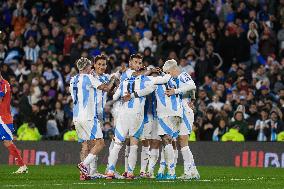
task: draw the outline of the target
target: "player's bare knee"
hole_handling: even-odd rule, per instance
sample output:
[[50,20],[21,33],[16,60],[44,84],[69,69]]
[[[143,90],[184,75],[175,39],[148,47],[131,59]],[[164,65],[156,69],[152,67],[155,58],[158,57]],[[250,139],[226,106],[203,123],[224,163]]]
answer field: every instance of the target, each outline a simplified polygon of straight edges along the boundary
[[161,142],[158,140],[152,140],[150,146],[151,149],[158,149],[160,146]]
[[165,145],[167,145],[172,143],[172,137],[168,135],[164,135],[162,138],[164,146]]
[[149,145],[149,140],[145,139],[147,140],[142,140],[142,142],[141,142],[143,147],[148,147]]
[[182,148],[186,146],[188,146],[188,136],[186,135],[181,135],[180,137],[179,135],[178,142],[179,144],[181,148]]
[[87,142],[83,142],[81,147],[81,151],[82,153],[87,152],[88,152],[88,143]]
[[103,147],[104,149],[105,143],[103,139],[99,139],[97,142],[97,146],[102,149]]
[[87,142],[83,142],[81,147],[80,158],[82,162],[86,157],[88,154],[90,150],[89,151]]
[[6,148],[10,146],[12,143],[12,141],[10,141],[4,140],[3,143]]

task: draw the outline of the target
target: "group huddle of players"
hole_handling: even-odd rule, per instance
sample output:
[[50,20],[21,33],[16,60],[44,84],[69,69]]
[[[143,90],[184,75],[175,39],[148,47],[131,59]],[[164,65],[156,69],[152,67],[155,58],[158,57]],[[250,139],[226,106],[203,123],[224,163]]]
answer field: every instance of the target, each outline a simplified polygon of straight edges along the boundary
[[[134,172],[137,160],[138,142],[142,141],[140,177],[145,178],[170,179],[177,179],[175,171],[178,155],[178,146],[180,148],[184,163],[184,174],[177,178],[181,179],[199,179],[199,174],[194,163],[193,156],[188,145],[188,139],[194,119],[194,114],[192,108],[192,101],[196,87],[189,74],[181,71],[176,61],[172,59],[165,62],[162,68],[149,67],[145,68],[142,63],[142,56],[138,54],[134,54],[130,56],[129,67],[111,75],[105,74],[107,66],[107,58],[104,54],[96,56],[93,61],[82,57],[75,62],[80,73],[70,79],[70,91],[73,101],[73,120],[79,140],[82,144],[81,157],[81,161],[78,165],[81,180],[104,177],[108,179],[120,178],[135,179]],[[105,117],[104,108],[110,95],[113,99],[108,103],[112,102],[112,113],[114,120],[115,132],[115,136],[109,148],[108,164],[105,173],[101,174],[97,172],[98,153],[104,148],[104,141],[101,127]],[[125,143],[125,172],[120,176],[115,169],[119,152]],[[160,155],[160,167],[157,175],[154,174],[154,169],[157,162]]]

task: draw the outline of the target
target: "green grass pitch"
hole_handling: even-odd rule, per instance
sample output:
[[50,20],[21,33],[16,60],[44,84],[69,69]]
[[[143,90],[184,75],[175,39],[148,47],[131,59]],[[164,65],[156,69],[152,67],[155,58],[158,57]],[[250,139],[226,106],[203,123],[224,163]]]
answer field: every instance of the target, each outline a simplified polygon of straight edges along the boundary
[[[178,180],[172,181],[158,181],[155,179],[120,180],[109,180],[101,179],[86,181],[80,181],[77,168],[71,165],[43,166],[29,166],[29,173],[24,175],[12,175],[11,172],[15,171],[17,167],[13,166],[0,165],[0,189],[10,188],[29,189],[33,188],[38,189],[50,188],[55,189],[91,188],[96,189],[100,188],[113,189],[164,189],[162,188],[171,189],[197,189],[201,188],[212,189],[263,189],[261,188],[270,189],[284,189],[284,169],[269,168],[265,169],[253,168],[243,168],[221,167],[198,167],[201,176],[201,180],[187,181],[182,181]],[[182,174],[182,166],[177,166],[177,175]],[[104,167],[100,167],[101,173],[104,169]]]

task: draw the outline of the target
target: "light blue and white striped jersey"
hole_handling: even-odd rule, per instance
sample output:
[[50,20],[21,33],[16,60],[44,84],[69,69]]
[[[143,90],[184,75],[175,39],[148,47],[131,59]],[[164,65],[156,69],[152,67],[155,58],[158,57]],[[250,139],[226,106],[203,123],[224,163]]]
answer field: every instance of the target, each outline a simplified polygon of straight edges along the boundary
[[28,46],[26,46],[24,47],[25,55],[27,60],[31,60],[33,63],[37,63],[36,62],[39,56],[40,48],[38,45],[36,47],[32,48]]
[[165,91],[168,89],[173,88],[177,89],[179,86],[179,81],[176,79],[171,78],[169,75],[154,77],[150,76],[145,76],[144,81],[145,79],[145,85],[146,90],[137,91],[138,96],[149,94],[155,90],[155,94],[157,103],[157,116],[160,118],[171,116],[177,116],[182,117],[182,104],[181,95],[175,95],[169,96],[165,95]]
[[125,81],[123,80],[131,78],[133,73],[136,71],[134,70],[133,70],[129,68],[126,70],[126,71],[121,74],[120,78],[120,82]]
[[185,72],[181,72],[177,78],[176,82],[177,81],[179,86],[177,90],[175,90],[176,94],[177,94],[181,95],[183,106],[188,107],[188,103],[189,103],[191,98],[189,92],[192,90],[196,89],[196,86],[194,82],[189,74]]
[[97,114],[96,110],[97,109],[93,107],[96,107],[95,98],[97,92],[97,88],[100,84],[92,75],[88,74],[79,74],[71,78],[70,85],[70,91],[73,101],[73,119],[76,120],[80,119],[91,120],[95,118]]
[[171,88],[175,88],[176,90],[179,86],[179,84],[178,80],[174,80],[172,77],[167,83],[157,85],[155,92],[157,100],[157,114],[159,118],[161,118],[171,116],[177,116],[182,117],[182,100],[180,95],[175,95],[169,96],[165,95],[165,91]]
[[[104,121],[105,117],[105,115],[104,108],[107,101],[107,91],[97,90],[95,94],[95,106],[97,114],[97,116],[100,120]],[[110,75],[108,74],[105,74],[101,75],[94,75],[94,78],[97,79],[95,80],[101,84],[99,85],[106,84],[110,81]]]
[[[113,97],[113,100],[117,100],[124,96],[128,93],[132,94],[136,91],[142,90],[145,89],[146,76],[142,75],[135,77],[133,76],[129,78],[126,79],[120,83],[119,87],[115,93]],[[137,112],[141,112],[144,113],[145,97],[146,96],[142,96],[137,98],[132,98],[127,102],[123,102],[121,106],[121,108],[125,111]]]

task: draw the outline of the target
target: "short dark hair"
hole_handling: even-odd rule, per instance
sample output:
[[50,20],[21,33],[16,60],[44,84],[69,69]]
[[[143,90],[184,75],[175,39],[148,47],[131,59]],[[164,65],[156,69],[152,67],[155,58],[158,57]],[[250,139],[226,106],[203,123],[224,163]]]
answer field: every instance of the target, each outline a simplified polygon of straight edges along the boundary
[[94,63],[95,63],[99,60],[103,60],[107,61],[108,59],[108,58],[105,54],[101,54],[94,57]]
[[133,60],[135,58],[139,59],[143,59],[143,56],[141,54],[137,53],[138,54],[133,54],[130,56],[130,60]]

